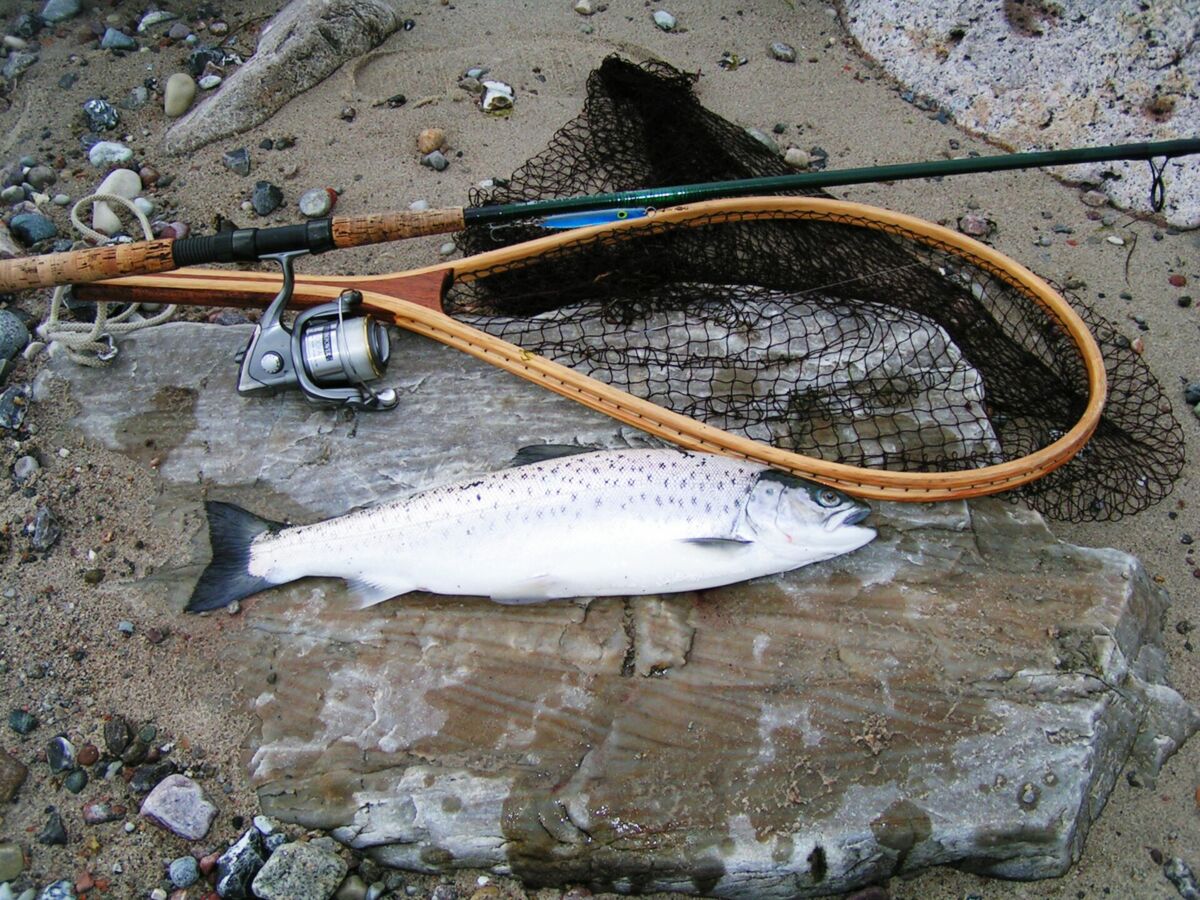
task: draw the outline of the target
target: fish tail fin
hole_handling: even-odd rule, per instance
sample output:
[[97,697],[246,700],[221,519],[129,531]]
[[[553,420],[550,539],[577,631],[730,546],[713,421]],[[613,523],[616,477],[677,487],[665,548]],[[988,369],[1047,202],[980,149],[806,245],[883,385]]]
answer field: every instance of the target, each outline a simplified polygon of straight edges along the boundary
[[235,505],[213,501],[205,503],[213,558],[201,575],[185,608],[186,612],[199,612],[217,609],[267,588],[277,583],[263,577],[248,572],[251,542],[265,532],[278,530],[282,525],[261,518]]

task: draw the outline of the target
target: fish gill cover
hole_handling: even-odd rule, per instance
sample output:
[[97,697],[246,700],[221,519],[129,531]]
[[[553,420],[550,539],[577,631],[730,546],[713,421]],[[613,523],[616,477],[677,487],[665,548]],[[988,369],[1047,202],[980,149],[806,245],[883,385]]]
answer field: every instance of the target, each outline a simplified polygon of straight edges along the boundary
[[[503,265],[453,289],[446,311],[498,336],[685,415],[792,451],[851,465],[916,472],[965,470],[1021,458],[1056,441],[1076,423],[1088,402],[1088,384],[1079,351],[1033,297],[996,267],[905,231],[843,216],[749,220],[713,215],[696,225],[645,229],[636,240],[586,238],[534,259]],[[589,78],[585,110],[507,180],[471,196],[473,206],[790,173],[786,164],[743,129],[702,107],[691,90],[695,78],[658,62],[639,66],[611,56]],[[1103,354],[1108,380],[1107,407],[1091,441],[1067,464],[1018,491],[1048,517],[1075,521],[1112,519],[1143,510],[1168,495],[1183,465],[1183,436],[1163,390],[1135,350],[1114,325],[1068,293],[1067,299],[1092,331]],[[463,251],[474,254],[541,235],[535,226],[495,230],[480,225],[457,236]]]

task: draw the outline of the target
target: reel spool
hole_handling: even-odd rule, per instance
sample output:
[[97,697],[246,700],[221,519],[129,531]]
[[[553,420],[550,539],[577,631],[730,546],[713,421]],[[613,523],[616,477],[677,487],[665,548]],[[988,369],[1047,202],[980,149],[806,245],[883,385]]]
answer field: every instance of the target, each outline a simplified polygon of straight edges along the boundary
[[386,327],[370,316],[358,314],[363,298],[359,291],[347,289],[335,301],[312,308],[298,315],[290,330],[281,319],[294,291],[294,258],[309,252],[301,250],[263,256],[281,263],[284,283],[264,314],[245,350],[238,356],[241,366],[236,390],[246,396],[272,394],[283,388],[298,388],[312,402],[369,410],[394,409],[399,397],[393,388],[375,392],[367,383],[383,376],[391,354]]

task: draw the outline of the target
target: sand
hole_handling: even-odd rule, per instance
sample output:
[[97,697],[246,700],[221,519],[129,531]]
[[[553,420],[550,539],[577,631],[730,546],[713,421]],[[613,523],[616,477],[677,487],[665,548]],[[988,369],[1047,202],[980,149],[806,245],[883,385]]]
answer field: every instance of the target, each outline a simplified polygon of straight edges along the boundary
[[[176,159],[160,150],[166,123],[159,104],[123,114],[120,129],[140,157],[177,181],[149,196],[203,234],[219,213],[245,226],[297,221],[296,200],[308,188],[330,186],[342,191],[337,212],[355,214],[405,207],[414,200],[459,206],[480,179],[506,175],[541,148],[559,126],[579,112],[586,74],[609,53],[658,58],[701,75],[696,91],[706,107],[748,128],[786,124],[782,143],[826,149],[831,168],[924,160],[994,147],[902,101],[897,86],[847,39],[831,6],[782,0],[727,4],[712,0],[667,6],[680,20],[677,34],[655,28],[648,4],[619,0],[586,19],[565,0],[498,4],[460,0],[446,6],[434,1],[410,4],[415,29],[399,32],[375,52],[344,67],[252,131]],[[0,570],[0,656],[7,667],[0,679],[3,710],[29,705],[43,722],[27,739],[5,729],[0,746],[30,766],[29,778],[3,816],[0,839],[17,840],[30,854],[27,875],[40,885],[89,870],[112,881],[107,896],[142,897],[161,882],[165,862],[187,851],[182,841],[146,825],[86,827],[78,816],[82,801],[104,796],[103,785],[91,785],[79,799],[61,790],[37,756],[48,738],[65,731],[77,745],[100,736],[104,716],[118,712],[135,721],[156,723],[182,764],[210,769],[205,786],[222,811],[204,846],[216,849],[237,835],[256,811],[240,756],[251,721],[235,672],[222,663],[223,642],[238,639],[235,621],[185,618],[171,608],[138,617],[128,638],[116,626],[134,614],[122,600],[121,579],[141,576],[166,557],[181,535],[153,526],[158,479],[145,453],[132,458],[90,446],[70,431],[70,403],[50,401],[32,409],[36,437],[20,450],[4,442],[4,466],[35,448],[44,468],[35,487],[63,522],[64,537],[45,558],[22,564],[17,537]],[[1036,171],[834,190],[834,194],[950,224],[974,205],[998,224],[993,245],[1052,281],[1083,280],[1082,296],[1145,346],[1145,357],[1174,400],[1189,442],[1195,441],[1200,422],[1182,403],[1180,381],[1200,378],[1196,354],[1198,309],[1178,306],[1177,297],[1197,289],[1200,236],[1118,214],[1111,229],[1089,220],[1079,190]],[[1200,744],[1193,740],[1169,762],[1153,787],[1119,781],[1077,864],[1061,879],[1029,884],[1005,883],[943,869],[889,884],[893,897],[1011,897],[1174,896],[1148,847],[1200,864],[1200,823],[1195,796]],[[182,47],[116,57],[76,38],[88,20],[114,14],[135,22],[143,5],[116,2],[66,24],[16,86],[0,116],[0,158],[67,156],[56,190],[82,197],[101,180],[78,151],[82,101],[102,93],[115,101],[150,75],[162,80],[182,67]],[[1196,577],[1180,535],[1197,527],[1200,484],[1189,466],[1170,499],[1121,523],[1051,526],[1063,541],[1132,551],[1175,598],[1165,634],[1173,681],[1185,696],[1200,701],[1200,666],[1176,622],[1198,622]],[[347,274],[390,271],[436,261],[440,239],[327,254],[304,264],[312,270]],[[455,84],[456,77],[475,64],[516,87],[515,113],[507,119],[484,116]],[[450,167],[440,174],[419,165],[415,136],[434,125],[448,132]],[[248,49],[255,26],[279,4],[264,1],[224,5],[225,20],[242,30],[234,43]],[[281,185],[287,204],[264,221],[240,209],[258,178]],[[35,842],[50,805],[60,808],[72,841],[64,848]],[[38,500],[15,488],[0,504],[4,522],[23,521]],[[219,163],[223,151],[248,146],[255,166],[249,177],[237,177]],[[1035,244],[1058,221],[1074,228],[1077,246]],[[798,49],[794,65],[770,59],[767,46],[784,40]],[[25,293],[15,303],[32,314],[45,311],[45,293]],[[295,135],[291,149],[260,151],[261,139]],[[716,65],[725,50],[750,59],[732,72]],[[86,586],[81,573],[99,565],[108,573],[99,587]],[[42,363],[21,363],[9,383],[34,378]],[[400,109],[372,105],[398,92],[410,98]],[[55,87],[67,70],[80,76],[69,90]],[[469,895],[477,872],[452,879]],[[6,3],[14,12],[37,11],[40,3]],[[410,878],[424,897],[435,880]],[[1183,289],[1167,283],[1174,272],[1190,279]],[[358,110],[351,124],[338,115],[349,104]],[[170,633],[160,644],[149,640],[153,628]],[[1091,237],[1121,235],[1124,247]],[[70,228],[62,210],[54,211],[60,230]]]

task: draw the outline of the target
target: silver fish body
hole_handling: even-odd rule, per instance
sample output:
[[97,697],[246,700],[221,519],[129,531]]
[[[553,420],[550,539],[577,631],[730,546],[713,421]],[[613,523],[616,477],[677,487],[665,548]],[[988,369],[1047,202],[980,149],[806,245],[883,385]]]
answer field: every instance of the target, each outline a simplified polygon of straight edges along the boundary
[[[215,562],[227,580],[237,574],[242,590],[286,583],[309,575],[345,578],[365,606],[415,589],[444,594],[487,596],[502,602],[530,602],[563,597],[649,594],[703,589],[785,571],[857,549],[874,538],[874,530],[858,525],[870,510],[833,490],[751,462],[669,449],[576,452],[417,493],[401,500],[310,525],[278,528],[231,506],[209,514]],[[221,605],[213,590],[219,580],[202,578],[188,609],[206,609]],[[221,517],[241,522],[244,541],[231,540]]]

